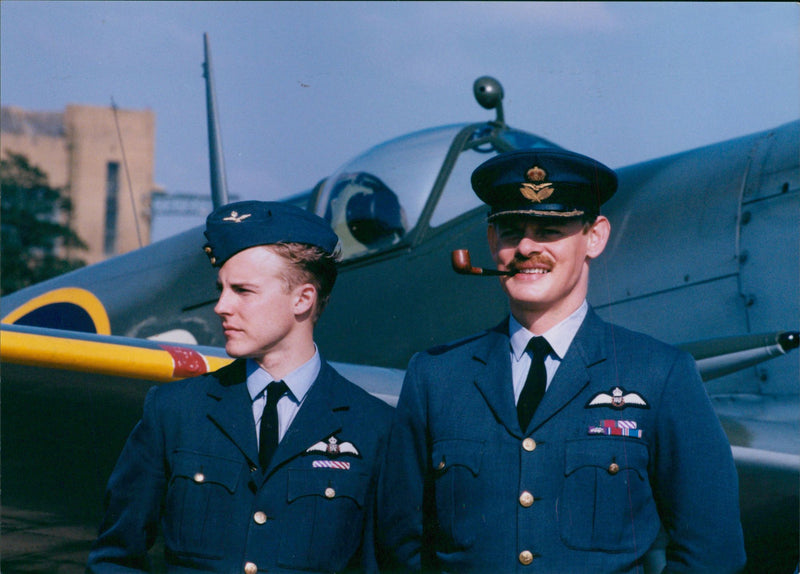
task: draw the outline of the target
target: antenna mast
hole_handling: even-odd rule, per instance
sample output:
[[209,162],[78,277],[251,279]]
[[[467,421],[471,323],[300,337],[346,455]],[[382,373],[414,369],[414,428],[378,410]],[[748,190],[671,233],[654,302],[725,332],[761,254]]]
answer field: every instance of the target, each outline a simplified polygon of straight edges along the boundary
[[221,137],[212,68],[208,34],[204,32],[204,52],[205,60],[203,66],[206,85],[207,119],[209,147],[210,179],[213,209],[228,203],[228,194]]

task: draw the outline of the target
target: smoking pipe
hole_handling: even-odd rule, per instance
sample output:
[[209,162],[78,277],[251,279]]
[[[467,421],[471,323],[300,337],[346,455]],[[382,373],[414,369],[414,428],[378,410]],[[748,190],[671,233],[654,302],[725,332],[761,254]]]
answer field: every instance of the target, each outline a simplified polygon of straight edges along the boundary
[[510,276],[516,273],[513,271],[505,271],[490,269],[485,269],[477,267],[472,267],[471,263],[470,252],[466,249],[458,249],[451,252],[451,261],[454,271],[460,274],[469,275],[494,276]]

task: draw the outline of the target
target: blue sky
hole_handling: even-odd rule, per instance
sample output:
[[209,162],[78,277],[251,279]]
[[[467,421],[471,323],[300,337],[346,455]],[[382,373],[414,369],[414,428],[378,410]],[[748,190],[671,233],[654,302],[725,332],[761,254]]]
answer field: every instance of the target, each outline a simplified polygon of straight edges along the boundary
[[795,2],[756,3],[356,2],[54,2],[3,0],[0,6],[0,102],[47,112],[61,110],[70,103],[110,106],[112,96],[119,108],[152,109],[156,114],[156,182],[170,192],[208,193],[209,185],[202,64],[204,31],[210,36],[230,192],[242,198],[276,199],[308,188],[365,149],[393,137],[431,126],[492,119],[495,114],[479,107],[472,97],[472,82],[482,74],[497,77],[504,86],[506,122],[617,167],[763,130],[800,118],[800,9]]

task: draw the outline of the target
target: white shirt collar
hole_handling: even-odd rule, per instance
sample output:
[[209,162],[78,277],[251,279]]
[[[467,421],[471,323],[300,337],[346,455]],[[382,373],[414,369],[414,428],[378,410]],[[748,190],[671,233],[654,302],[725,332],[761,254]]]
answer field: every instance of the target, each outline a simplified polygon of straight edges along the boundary
[[[319,352],[315,344],[315,352],[311,359],[281,379],[286,383],[295,403],[301,403],[316,379],[321,369],[321,360]],[[246,367],[247,377],[247,385],[251,400],[255,400],[263,391],[269,383],[275,380],[267,371],[263,369],[252,359],[247,359]]]
[[[541,335],[544,336],[559,359],[563,359],[588,311],[588,304],[585,299],[580,307],[568,317]],[[511,315],[509,322],[509,330],[511,347],[514,358],[518,361],[525,352],[528,342],[535,335],[524,327]]]

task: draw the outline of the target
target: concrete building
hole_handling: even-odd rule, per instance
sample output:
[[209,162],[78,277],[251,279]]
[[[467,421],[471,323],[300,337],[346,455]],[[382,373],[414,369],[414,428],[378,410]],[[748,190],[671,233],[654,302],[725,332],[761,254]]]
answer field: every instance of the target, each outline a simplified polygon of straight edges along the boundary
[[0,121],[0,151],[4,158],[7,150],[24,156],[47,174],[50,186],[63,188],[72,201],[73,207],[71,226],[89,246],[88,251],[75,254],[90,264],[137,248],[150,242],[151,214],[151,196],[154,191],[155,115],[151,110],[127,110],[70,104],[63,112],[46,112],[3,106]]

